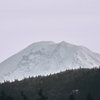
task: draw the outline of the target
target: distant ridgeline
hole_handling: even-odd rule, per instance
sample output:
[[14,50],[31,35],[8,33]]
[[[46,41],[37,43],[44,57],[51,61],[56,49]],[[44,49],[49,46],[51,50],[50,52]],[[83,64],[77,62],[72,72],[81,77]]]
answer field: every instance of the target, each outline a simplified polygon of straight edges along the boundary
[[[9,82],[1,83],[0,86],[0,100],[100,100],[100,68],[85,69],[81,68],[83,69],[79,68],[81,69],[67,70],[65,71],[60,73],[47,76],[43,76],[33,77],[26,78],[21,81],[15,80],[16,81],[11,83]],[[42,91],[43,88],[43,93]]]

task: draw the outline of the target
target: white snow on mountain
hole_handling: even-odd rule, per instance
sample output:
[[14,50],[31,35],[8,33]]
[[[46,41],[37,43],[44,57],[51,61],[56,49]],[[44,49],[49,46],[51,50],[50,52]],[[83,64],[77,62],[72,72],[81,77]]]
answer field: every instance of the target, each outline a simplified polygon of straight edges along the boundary
[[67,69],[75,69],[80,67],[85,68],[99,67],[100,65],[100,55],[91,51],[88,49],[82,46],[78,46],[64,42],[64,41],[60,43],[56,43],[49,41],[44,41],[40,42],[34,43],[18,53],[9,58],[0,64],[0,82],[2,82],[5,80],[13,81],[16,79],[20,80],[24,78],[25,77],[34,76],[43,75],[47,75],[57,73],[61,71],[63,71]]

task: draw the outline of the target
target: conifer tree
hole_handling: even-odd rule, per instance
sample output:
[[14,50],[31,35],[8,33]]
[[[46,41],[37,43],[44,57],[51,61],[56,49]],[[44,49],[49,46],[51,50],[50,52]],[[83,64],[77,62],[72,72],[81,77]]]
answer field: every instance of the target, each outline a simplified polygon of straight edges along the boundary
[[14,100],[14,98],[10,95],[11,96],[7,96],[6,99],[7,100]]
[[88,93],[87,100],[93,100],[93,98],[90,93]]
[[27,96],[23,94],[25,93],[22,91],[21,90],[21,95],[23,98],[23,100],[29,100]]
[[74,96],[72,95],[71,94],[68,100],[75,100]]
[[6,93],[2,90],[0,97],[0,100],[6,100]]
[[35,100],[47,100],[49,98],[45,96],[44,96],[42,92],[43,90],[41,88],[37,94],[41,97]]

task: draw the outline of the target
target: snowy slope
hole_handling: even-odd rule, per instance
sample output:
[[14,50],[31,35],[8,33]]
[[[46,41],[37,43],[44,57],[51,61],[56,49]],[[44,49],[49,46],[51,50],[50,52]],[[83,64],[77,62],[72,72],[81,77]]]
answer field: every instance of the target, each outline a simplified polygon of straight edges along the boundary
[[20,80],[24,78],[25,77],[41,75],[47,75],[51,73],[51,74],[66,70],[67,69],[73,69],[81,67],[90,68],[100,65],[100,55],[96,53],[94,53],[88,49],[84,47],[80,46],[73,45],[65,42],[58,43],[50,42],[51,41],[46,42],[42,41],[44,42],[40,42],[34,43],[20,52],[9,58],[0,64],[0,82],[3,82],[4,80],[8,80],[12,81],[16,79],[18,79]]

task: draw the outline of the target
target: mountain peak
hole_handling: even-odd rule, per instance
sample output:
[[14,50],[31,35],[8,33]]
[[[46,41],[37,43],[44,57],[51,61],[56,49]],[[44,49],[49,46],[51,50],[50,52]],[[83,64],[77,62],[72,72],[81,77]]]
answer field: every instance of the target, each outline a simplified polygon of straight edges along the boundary
[[84,47],[80,46],[78,46],[71,44],[64,42],[66,41],[59,42],[61,43],[56,43],[49,41],[44,41],[40,42],[34,43],[10,58],[0,64],[0,82],[3,82],[4,80],[8,80],[12,81],[16,79],[18,79],[20,80],[24,78],[25,77],[41,75],[47,75],[51,73],[51,74],[61,72],[59,71],[64,71],[67,69],[75,69],[80,67],[81,66],[83,68],[91,68],[96,66],[100,66],[100,55],[92,52],[88,49]]
[[63,44],[66,44],[66,42],[64,41],[60,42]]

